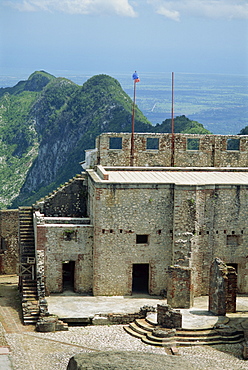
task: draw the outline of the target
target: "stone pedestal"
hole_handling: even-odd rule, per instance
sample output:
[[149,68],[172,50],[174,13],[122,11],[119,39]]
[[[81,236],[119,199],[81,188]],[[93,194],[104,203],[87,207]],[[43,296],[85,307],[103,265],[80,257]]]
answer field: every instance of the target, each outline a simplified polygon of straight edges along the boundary
[[191,269],[187,267],[178,266],[169,266],[168,271],[168,284],[167,297],[167,301],[170,306],[174,308],[189,308],[193,306],[193,293],[192,278],[191,273],[192,275]]

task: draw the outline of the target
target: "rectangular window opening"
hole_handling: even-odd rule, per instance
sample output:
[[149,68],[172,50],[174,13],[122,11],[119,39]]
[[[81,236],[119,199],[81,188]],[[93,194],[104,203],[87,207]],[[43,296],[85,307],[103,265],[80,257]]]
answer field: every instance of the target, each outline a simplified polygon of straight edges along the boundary
[[5,239],[0,237],[0,252],[5,251],[7,249]]
[[110,137],[109,140],[109,149],[122,149],[122,137]]
[[239,151],[240,149],[240,139],[227,139],[227,150],[232,151]]
[[199,150],[200,140],[199,138],[187,138],[187,150],[197,150],[197,151]]
[[159,150],[159,138],[147,138],[146,145],[146,149],[149,150]]
[[235,235],[231,234],[233,235],[227,235],[227,246],[230,247],[238,247],[241,243],[241,239],[242,239],[239,235]]
[[147,234],[144,234],[140,235],[136,235],[136,244],[148,244],[148,236]]

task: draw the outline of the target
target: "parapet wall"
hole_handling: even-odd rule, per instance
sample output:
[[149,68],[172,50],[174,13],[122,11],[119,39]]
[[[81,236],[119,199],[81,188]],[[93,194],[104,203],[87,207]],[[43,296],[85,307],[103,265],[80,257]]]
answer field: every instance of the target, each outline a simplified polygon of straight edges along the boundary
[[[160,134],[146,133],[135,133],[134,138],[134,166],[159,166],[168,167],[172,166],[181,167],[248,167],[248,135],[208,135],[186,134],[174,134],[174,140],[172,134],[158,133]],[[131,133],[105,133],[96,138],[97,158],[97,164],[104,166],[130,166],[131,138]]]
[[87,213],[86,205],[87,193],[87,187],[86,183],[84,174],[78,175],[74,178],[70,180],[52,193],[47,196],[44,200],[37,203],[35,208],[39,209],[43,212],[45,216],[50,217],[85,217]]

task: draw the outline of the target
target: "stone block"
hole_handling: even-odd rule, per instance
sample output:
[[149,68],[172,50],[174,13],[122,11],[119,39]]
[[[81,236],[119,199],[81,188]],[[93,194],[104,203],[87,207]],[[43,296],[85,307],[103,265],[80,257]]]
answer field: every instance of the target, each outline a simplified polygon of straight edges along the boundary
[[173,310],[169,305],[163,304],[158,304],[157,307],[157,319],[158,325],[162,327],[171,329],[174,328],[181,328],[182,326],[182,315],[179,310]]
[[168,284],[167,297],[167,301],[170,306],[174,308],[189,308],[193,306],[193,288],[191,280],[191,269],[187,267],[178,266],[169,266],[168,271]]

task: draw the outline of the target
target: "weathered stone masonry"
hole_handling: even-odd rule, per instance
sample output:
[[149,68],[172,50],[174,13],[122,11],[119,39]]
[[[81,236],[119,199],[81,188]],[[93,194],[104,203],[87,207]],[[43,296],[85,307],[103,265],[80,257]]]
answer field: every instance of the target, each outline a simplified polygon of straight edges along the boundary
[[[210,266],[214,258],[218,257],[238,271],[238,292],[248,293],[248,255],[247,251],[248,239],[247,230],[248,208],[247,190],[248,140],[248,136],[190,135],[175,134],[174,167],[171,167],[171,134],[135,134],[134,167],[130,167],[130,156],[131,134],[110,133],[100,135],[96,141],[96,147],[88,161],[91,166],[83,174],[76,177],[33,206],[37,271],[44,277],[46,293],[61,292],[64,286],[65,263],[73,267],[73,287],[77,292],[98,295],[124,295],[133,293],[135,283],[139,284],[141,276],[134,282],[135,273],[146,275],[141,284],[147,285],[147,291],[154,295],[166,293],[169,279],[168,274],[169,266],[177,266],[190,272],[190,297],[208,293]],[[226,150],[230,139],[239,140],[239,150]],[[111,138],[121,138],[121,145],[119,149],[111,148]],[[191,139],[198,140],[198,150],[188,150],[188,143]],[[157,149],[147,149],[148,138],[157,140]],[[17,213],[13,212],[13,222]],[[1,238],[5,237],[1,228]]]
[[[175,149],[174,156],[174,167],[248,167],[248,139],[247,135],[242,136],[236,135],[220,135],[174,134],[174,145]],[[134,154],[134,166],[146,166],[153,167],[158,166],[167,167],[171,167],[171,160],[172,152],[171,148],[172,134],[159,134],[135,133],[134,137],[135,141]],[[130,166],[131,134],[125,133],[107,133],[99,136],[96,141],[97,155],[97,163],[103,166]],[[111,138],[121,138],[122,144],[121,149],[111,149],[110,144]],[[152,138],[158,140],[158,150],[147,149],[147,141]],[[232,139],[239,141],[239,150],[227,150],[228,146],[228,141]],[[198,150],[188,150],[188,140],[197,140],[199,144]]]
[[18,235],[19,214],[18,210],[2,210],[0,213],[0,274],[14,274],[18,273],[19,252]]

